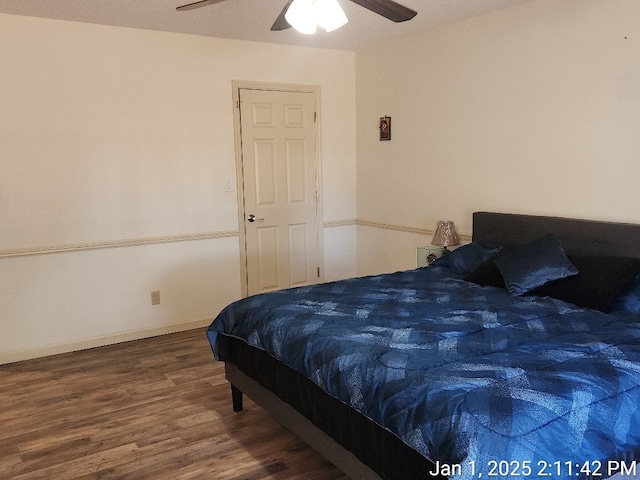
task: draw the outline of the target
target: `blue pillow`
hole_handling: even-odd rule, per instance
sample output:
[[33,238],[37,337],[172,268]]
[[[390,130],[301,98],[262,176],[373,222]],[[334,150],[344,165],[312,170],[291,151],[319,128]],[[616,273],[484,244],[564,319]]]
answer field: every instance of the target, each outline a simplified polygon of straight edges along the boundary
[[571,262],[566,255],[558,237],[552,233],[523,246],[516,247],[507,253],[494,260],[503,278],[507,289],[511,295],[523,295],[537,288],[556,280],[578,274],[578,270]]
[[640,315],[640,274],[633,279],[633,280],[626,290],[618,297],[611,309],[611,313],[620,314],[629,314]]
[[477,269],[468,274],[464,278],[464,280],[483,286],[491,286],[504,289],[506,288],[504,280],[500,271],[494,263],[497,258],[505,255],[515,247],[505,246],[497,253],[480,264]]
[[486,260],[490,258],[500,250],[501,246],[497,244],[484,243],[478,242],[474,242],[459,247],[449,253],[444,255],[436,260],[433,265],[450,268],[453,273],[465,275],[475,270]]

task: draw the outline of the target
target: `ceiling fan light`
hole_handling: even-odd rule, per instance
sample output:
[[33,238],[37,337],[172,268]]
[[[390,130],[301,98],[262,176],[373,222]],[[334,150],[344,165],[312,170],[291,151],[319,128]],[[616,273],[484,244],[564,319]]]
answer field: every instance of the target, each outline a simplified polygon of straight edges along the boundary
[[317,23],[314,10],[314,4],[315,0],[294,0],[289,7],[285,15],[286,21],[294,28],[298,31],[305,34],[312,34],[316,33]]
[[317,23],[328,32],[334,31],[348,23],[348,19],[345,13],[339,4],[337,0],[315,0],[314,5]]

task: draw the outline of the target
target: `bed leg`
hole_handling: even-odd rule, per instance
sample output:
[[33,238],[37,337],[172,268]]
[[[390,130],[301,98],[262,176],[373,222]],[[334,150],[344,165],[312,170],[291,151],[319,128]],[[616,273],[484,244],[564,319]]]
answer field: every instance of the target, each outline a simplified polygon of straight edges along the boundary
[[240,390],[232,384],[231,387],[232,398],[233,412],[239,412],[243,410],[243,394],[241,390]]

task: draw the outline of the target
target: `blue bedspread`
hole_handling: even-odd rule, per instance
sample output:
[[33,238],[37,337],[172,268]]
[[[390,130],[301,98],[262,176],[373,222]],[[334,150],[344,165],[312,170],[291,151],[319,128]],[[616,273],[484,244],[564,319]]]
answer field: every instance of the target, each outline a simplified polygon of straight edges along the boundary
[[220,333],[243,339],[250,345],[261,348],[390,431],[455,478],[506,478],[557,478],[606,478],[612,460],[629,459],[640,452],[640,324],[638,317],[616,317],[547,298],[509,296],[505,290],[468,283],[445,268],[437,266],[392,274],[346,280],[253,296],[234,303],[224,309],[209,328],[208,335],[217,359],[216,337]]

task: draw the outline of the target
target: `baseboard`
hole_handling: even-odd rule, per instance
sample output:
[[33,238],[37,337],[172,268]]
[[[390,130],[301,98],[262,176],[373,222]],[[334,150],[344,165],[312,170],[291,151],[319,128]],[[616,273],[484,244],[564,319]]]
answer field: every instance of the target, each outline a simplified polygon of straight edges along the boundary
[[212,321],[211,319],[166,325],[147,329],[142,329],[89,338],[66,343],[48,345],[31,349],[25,349],[7,352],[0,352],[0,365],[65,353],[130,341],[189,330],[208,326]]

